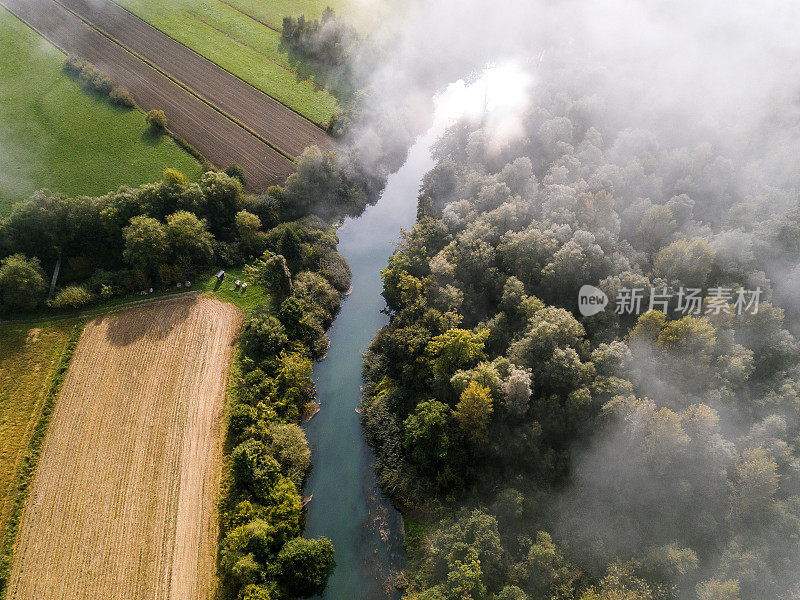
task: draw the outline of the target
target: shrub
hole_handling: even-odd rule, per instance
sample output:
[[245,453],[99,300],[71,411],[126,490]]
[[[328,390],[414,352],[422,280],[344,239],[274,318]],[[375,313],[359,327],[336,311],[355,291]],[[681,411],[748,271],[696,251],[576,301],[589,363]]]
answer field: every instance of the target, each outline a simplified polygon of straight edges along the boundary
[[170,168],[166,168],[163,173],[163,181],[169,186],[185,186],[189,185],[189,181],[184,174],[176,169]]
[[296,538],[286,543],[279,553],[277,559],[277,570],[279,582],[288,595],[298,597],[308,597],[319,594],[324,590],[328,579],[335,566],[333,545],[329,539],[325,538],[314,539]]
[[53,308],[79,308],[87,305],[93,302],[95,298],[84,286],[68,286],[62,290],[56,295],[51,304]]
[[246,181],[244,171],[240,166],[234,164],[230,164],[224,171],[229,177],[235,178],[239,180],[243,186],[246,186]]
[[229,433],[231,437],[235,442],[242,441],[244,435],[246,430],[256,424],[257,420],[257,412],[255,408],[244,404],[235,404],[231,410],[229,417]]
[[255,585],[249,585],[241,590],[239,597],[239,600],[271,600],[273,597],[266,588]]
[[351,282],[351,270],[346,260],[339,253],[334,250],[326,254],[320,261],[321,274],[341,293],[345,293],[350,290]]
[[163,133],[167,127],[167,119],[165,113],[160,110],[150,110],[146,115],[146,121],[151,130],[158,133]]
[[301,427],[295,424],[281,424],[275,423],[270,425],[267,434],[268,440],[266,440],[267,450],[280,464],[283,473],[293,481],[297,489],[301,489],[304,478],[311,464],[311,456],[306,437]]
[[254,309],[250,317],[245,324],[241,339],[242,349],[247,357],[258,363],[277,356],[284,349],[288,346],[289,340],[284,327],[274,316],[270,315],[268,307],[260,306]]
[[131,93],[125,88],[118,86],[114,86],[109,95],[110,102],[115,105],[130,108],[135,108],[136,104],[135,100]]
[[64,71],[76,77],[84,68],[88,63],[84,60],[74,55],[69,54],[66,59],[63,67]]
[[14,254],[3,259],[0,263],[0,294],[3,306],[7,311],[22,310],[30,310],[36,307],[40,301],[46,289],[41,265],[38,259],[34,258],[29,259],[21,254]]
[[113,84],[109,76],[92,65],[87,63],[80,72],[79,77],[82,86],[88,91],[94,92],[100,95],[108,96],[113,88]]

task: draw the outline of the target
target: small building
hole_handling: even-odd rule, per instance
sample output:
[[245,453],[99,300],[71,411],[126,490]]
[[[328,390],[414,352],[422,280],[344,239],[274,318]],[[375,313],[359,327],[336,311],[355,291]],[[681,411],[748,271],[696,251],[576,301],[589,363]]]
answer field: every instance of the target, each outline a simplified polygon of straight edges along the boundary
[[216,278],[218,282],[222,282],[223,281],[225,277],[225,273],[224,270],[220,270],[216,275]]

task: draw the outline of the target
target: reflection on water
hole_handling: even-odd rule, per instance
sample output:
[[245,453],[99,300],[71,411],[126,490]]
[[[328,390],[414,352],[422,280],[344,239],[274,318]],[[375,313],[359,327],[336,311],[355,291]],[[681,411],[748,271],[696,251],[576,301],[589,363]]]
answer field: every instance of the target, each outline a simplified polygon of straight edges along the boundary
[[356,409],[360,402],[362,354],[379,328],[387,323],[387,317],[380,312],[384,304],[379,273],[392,253],[402,227],[411,227],[415,222],[417,194],[422,177],[433,165],[429,150],[432,133],[416,142],[403,167],[390,177],[378,204],[370,207],[357,219],[347,219],[339,230],[339,250],[348,261],[353,273],[353,291],[344,301],[341,312],[329,332],[331,347],[327,357],[315,366],[314,374],[321,411],[305,427],[312,451],[313,467],[304,491],[305,496],[314,495],[308,506],[305,536],[310,537],[327,536],[334,542],[337,566],[323,597],[330,600],[377,600],[398,595],[393,584],[394,576],[404,567],[403,532],[401,517],[379,490],[374,477],[371,452],[364,439]]

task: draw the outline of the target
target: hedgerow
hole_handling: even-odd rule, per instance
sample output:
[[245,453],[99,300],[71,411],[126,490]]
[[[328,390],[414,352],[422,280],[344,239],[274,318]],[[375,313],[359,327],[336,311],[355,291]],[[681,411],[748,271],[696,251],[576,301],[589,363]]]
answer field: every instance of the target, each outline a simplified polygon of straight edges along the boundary
[[115,85],[109,75],[82,58],[72,55],[67,55],[63,68],[65,72],[75,78],[85,90],[103,97],[107,97],[112,104],[128,108],[136,108],[136,102],[131,93],[123,87]]

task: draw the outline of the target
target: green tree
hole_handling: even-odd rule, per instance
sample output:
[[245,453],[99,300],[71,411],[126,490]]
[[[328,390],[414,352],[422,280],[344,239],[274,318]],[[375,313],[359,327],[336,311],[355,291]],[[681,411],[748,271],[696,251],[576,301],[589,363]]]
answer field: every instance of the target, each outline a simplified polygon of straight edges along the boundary
[[696,591],[698,600],[739,600],[740,596],[740,589],[739,582],[733,578],[725,581],[721,581],[714,579],[710,579],[699,583],[696,587]]
[[285,257],[292,269],[297,269],[299,266],[298,262],[301,258],[302,246],[301,240],[294,228],[285,225],[278,242],[277,252]]
[[703,240],[699,238],[691,241],[680,240],[660,250],[654,262],[654,273],[656,277],[661,277],[670,282],[679,282],[687,286],[699,288],[703,287],[711,271],[715,256],[714,250]]
[[277,358],[280,352],[288,346],[289,340],[284,327],[278,319],[271,315],[267,306],[259,306],[254,309],[245,323],[242,334],[242,345],[245,355],[257,363]]
[[195,214],[185,211],[178,211],[168,216],[166,230],[171,250],[176,259],[188,267],[207,265],[213,256],[213,236],[209,233],[206,223],[200,219]]
[[299,353],[282,352],[278,358],[275,382],[276,386],[274,406],[279,415],[289,422],[299,420],[307,403],[313,400],[315,393],[315,388],[311,377],[313,366],[310,359]]
[[716,342],[716,331],[713,325],[705,318],[698,319],[690,316],[686,316],[679,320],[666,323],[658,336],[658,345],[660,349],[682,357],[689,357],[694,360],[703,359],[708,359]]
[[261,257],[245,267],[246,272],[255,282],[260,284],[273,292],[280,297],[285,297],[289,295],[293,288],[290,270],[284,257],[280,255],[276,255],[267,249]]
[[760,517],[771,510],[774,498],[779,488],[780,478],[778,471],[778,466],[761,447],[745,449],[736,465],[732,499],[732,513],[740,518],[760,521]]
[[132,218],[129,225],[121,230],[125,246],[123,254],[124,261],[133,266],[137,267],[150,274],[154,274],[159,264],[163,262],[169,250],[169,240],[164,225],[154,218],[141,215]]
[[300,537],[291,540],[282,548],[277,557],[276,568],[278,582],[288,595],[299,597],[308,597],[322,593],[335,567],[334,554],[334,547],[328,538],[308,539]]
[[339,309],[341,301],[341,294],[319,273],[308,271],[303,271],[294,278],[293,295],[303,301],[304,305],[314,312],[325,327],[329,326]]
[[432,374],[436,380],[448,382],[458,369],[470,368],[485,358],[484,345],[489,333],[488,329],[477,333],[462,329],[451,329],[446,332],[431,339],[427,346],[426,350]]
[[0,294],[4,308],[8,311],[23,310],[31,310],[39,304],[45,292],[45,284],[41,265],[38,259],[34,258],[29,259],[21,254],[14,254],[3,259],[0,263]]
[[449,414],[450,410],[449,406],[435,400],[427,400],[418,404],[414,412],[404,420],[404,446],[414,462],[423,469],[434,473],[444,466],[453,443]]
[[202,213],[208,221],[210,231],[216,238],[228,241],[233,239],[235,231],[235,215],[244,208],[245,198],[241,182],[237,179],[220,172],[208,171],[201,177],[200,186],[203,195],[202,204]]
[[555,349],[560,348],[570,347],[578,351],[582,349],[584,344],[585,329],[568,310],[549,306],[536,311],[528,322],[528,326],[522,337],[509,348],[508,356],[513,363],[522,366],[533,367],[535,375],[540,363],[551,358]]
[[636,577],[630,567],[616,563],[610,566],[606,574],[597,586],[590,588],[580,596],[580,600],[653,600],[654,596],[652,590],[645,581]]
[[260,229],[262,225],[261,219],[256,215],[245,210],[241,210],[235,214],[235,224],[244,252],[251,255],[258,255],[263,253],[266,242],[264,233]]
[[311,464],[311,455],[305,433],[301,427],[293,423],[282,424],[274,423],[269,426],[265,440],[268,452],[279,462],[283,473],[293,481],[297,489],[301,489],[305,475]]
[[490,389],[473,381],[467,387],[461,395],[460,400],[453,411],[453,415],[466,439],[475,444],[485,439],[489,422],[493,411],[493,404]]
[[548,597],[548,593],[554,585],[568,581],[572,573],[559,550],[548,533],[539,531],[536,535],[536,541],[530,546],[525,563],[525,568],[527,579],[527,589],[533,598],[543,598]]

